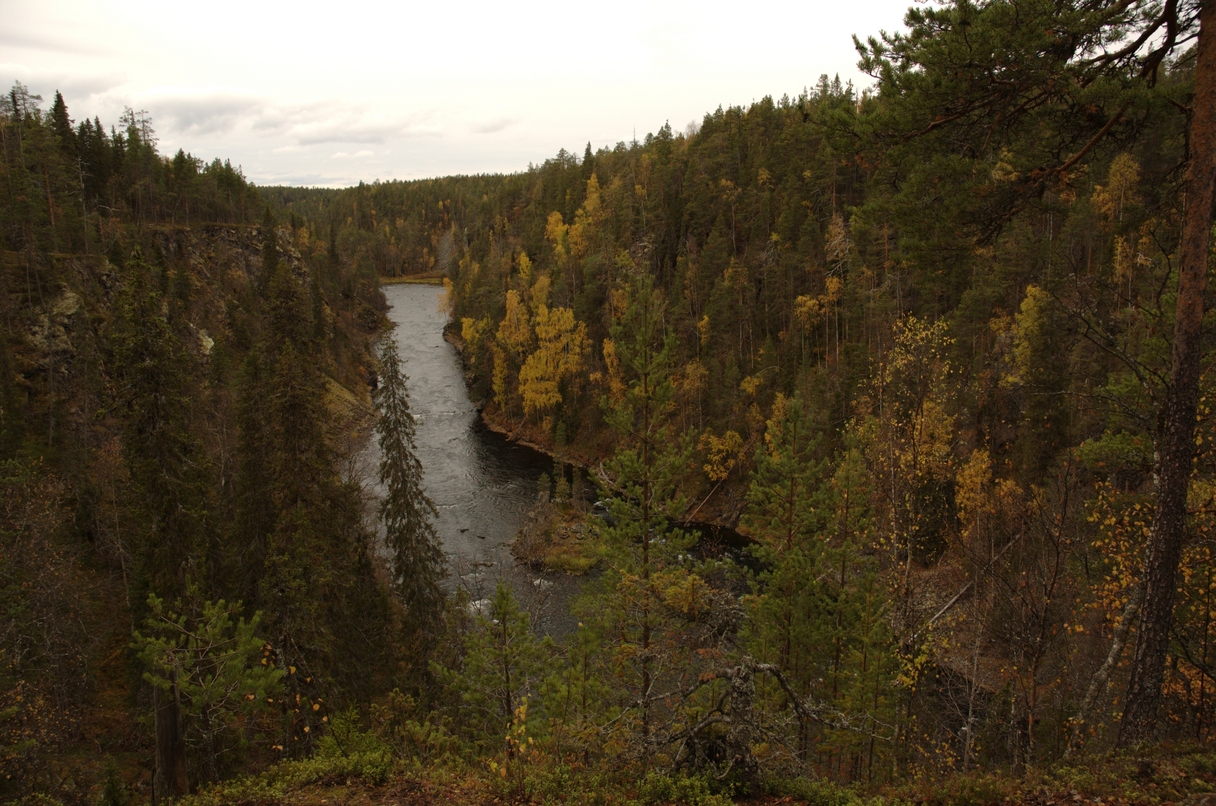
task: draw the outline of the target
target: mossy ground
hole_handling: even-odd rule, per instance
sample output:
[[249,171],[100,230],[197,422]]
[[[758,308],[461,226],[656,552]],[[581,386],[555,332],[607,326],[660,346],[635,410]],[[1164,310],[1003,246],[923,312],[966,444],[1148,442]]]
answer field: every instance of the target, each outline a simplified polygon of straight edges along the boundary
[[719,790],[712,778],[672,776],[617,769],[598,769],[552,759],[530,762],[525,769],[509,768],[510,774],[494,773],[489,765],[450,758],[428,763],[392,760],[386,755],[317,758],[279,764],[261,774],[223,783],[183,801],[184,806],[304,804],[314,806],[343,803],[376,806],[382,804],[471,806],[475,804],[563,804],[724,806],[731,803],[770,804],[806,804],[810,806],[875,806],[913,804],[940,806],[993,806],[1015,803],[1042,806],[1106,805],[1113,806],[1216,805],[1216,751],[1195,746],[1090,758],[1076,765],[1030,770],[1019,776],[1006,771],[939,776],[914,775],[901,782],[876,788],[848,787],[809,778],[768,778],[760,794],[739,798]]
[[574,575],[588,574],[598,560],[598,533],[584,509],[568,502],[556,503],[545,502],[537,505],[529,515],[528,519],[517,535],[512,547],[512,554],[519,560],[532,566]]

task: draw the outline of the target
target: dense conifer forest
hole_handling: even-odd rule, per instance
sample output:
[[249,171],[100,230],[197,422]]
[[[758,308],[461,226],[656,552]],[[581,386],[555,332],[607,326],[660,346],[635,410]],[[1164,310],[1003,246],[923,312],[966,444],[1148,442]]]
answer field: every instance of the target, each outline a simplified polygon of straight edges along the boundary
[[[1216,164],[1216,4],[987,2],[912,7],[904,31],[856,42],[862,67],[876,82],[864,92],[826,76],[800,95],[714,111],[680,133],[665,125],[640,141],[558,155],[521,173],[368,183],[343,190],[252,186],[228,164],[159,155],[147,113],[130,112],[108,134],[97,120],[74,124],[58,94],[47,111],[18,84],[2,107],[5,338],[1,342],[0,797],[115,803],[199,794],[194,802],[477,802],[722,803],[735,799],[842,804],[874,797],[911,802],[1173,802],[1216,787],[1216,623],[1211,297],[1206,281]],[[373,352],[384,323],[379,281],[409,276],[440,280],[470,389],[488,424],[555,457],[521,560],[587,575],[570,635],[542,637],[507,585],[476,608],[446,580],[414,451],[408,388],[392,346]],[[372,422],[384,451],[384,501],[369,503],[345,467]],[[707,544],[705,523],[737,530],[744,545],[724,551]],[[372,551],[377,518],[391,552]],[[575,559],[560,534],[584,534]]]
[[162,798],[247,768],[254,761],[309,753],[333,703],[366,703],[398,673],[396,648],[410,630],[373,559],[360,486],[340,471],[351,423],[371,421],[367,382],[382,302],[374,275],[351,271],[305,228],[278,226],[257,190],[226,162],[205,164],[186,153],[161,157],[147,114],[130,112],[107,133],[99,120],[73,124],[61,95],[47,108],[17,84],[1,107],[4,340],[0,340],[0,483],[5,491],[0,533],[0,790],[7,799],[42,792],[74,802],[95,802],[110,759],[110,795],[117,797],[129,768],[157,771],[140,779],[140,792]]

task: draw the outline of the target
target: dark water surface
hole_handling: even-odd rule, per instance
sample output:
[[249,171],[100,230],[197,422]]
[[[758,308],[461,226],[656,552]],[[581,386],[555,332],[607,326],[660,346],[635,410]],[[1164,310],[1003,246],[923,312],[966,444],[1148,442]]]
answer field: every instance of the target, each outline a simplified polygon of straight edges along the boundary
[[[485,427],[467,394],[459,354],[442,336],[447,317],[438,304],[443,289],[438,286],[402,284],[386,286],[384,292],[390,306],[389,317],[397,326],[388,337],[396,338],[408,384],[411,408],[416,420],[417,452],[424,470],[424,488],[440,512],[435,526],[448,560],[451,586],[462,586],[474,601],[491,597],[499,577],[510,583],[520,601],[533,613],[537,627],[545,633],[564,633],[574,625],[568,611],[570,598],[577,592],[579,580],[564,575],[535,572],[515,562],[508,547],[537,497],[537,482],[542,473],[552,472],[552,460],[543,454],[511,442]],[[365,464],[373,477],[381,455],[374,438],[366,449]]]

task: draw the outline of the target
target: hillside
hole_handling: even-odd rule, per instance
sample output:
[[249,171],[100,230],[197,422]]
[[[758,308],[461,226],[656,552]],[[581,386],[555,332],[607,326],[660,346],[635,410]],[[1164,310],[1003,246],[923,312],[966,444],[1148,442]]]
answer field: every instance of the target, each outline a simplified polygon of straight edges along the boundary
[[[278,691],[279,666],[312,670],[319,679],[290,687],[304,696],[343,703],[373,696],[377,686],[355,664],[383,664],[393,651],[390,641],[356,646],[329,623],[390,631],[395,616],[371,556],[359,485],[339,474],[354,431],[368,432],[373,414],[367,383],[377,365],[369,349],[380,326],[383,303],[373,277],[350,271],[304,228],[278,227],[239,174],[189,158],[161,159],[138,124],[105,139],[92,175],[110,170],[109,182],[86,190],[84,208],[63,167],[80,152],[89,160],[98,123],[58,131],[66,109],[60,97],[47,115],[15,88],[0,120],[5,138],[0,304],[6,326],[0,346],[0,481],[4,490],[0,538],[0,798],[46,795],[74,803],[97,802],[110,764],[145,798],[151,795],[154,760],[190,755],[190,777],[211,778],[278,755],[269,745],[307,737],[313,715],[189,689],[181,649],[240,645],[217,656],[253,690]],[[188,718],[207,717],[206,731],[188,727],[166,745],[154,743],[154,722],[163,736],[166,705],[154,680],[164,671],[156,647],[166,648]],[[279,631],[275,655],[266,655],[251,629]],[[273,674],[260,680],[242,668],[253,650]],[[293,508],[309,527],[295,531],[281,513]],[[312,588],[288,604],[283,594],[302,583]],[[327,560],[324,575],[311,570],[314,555]],[[222,205],[209,202],[218,187],[226,198]]]
[[[0,343],[0,798],[86,803],[181,799],[196,803],[727,803],[1208,803],[1213,787],[1216,435],[1208,264],[1216,192],[1216,4],[987,2],[916,5],[900,31],[856,42],[868,91],[825,77],[805,93],[707,113],[699,125],[554,158],[520,173],[366,183],[342,190],[254,187],[226,163],[159,155],[150,121],[129,109],[120,130],[71,120],[60,96],[46,110],[18,84],[0,109],[3,339]],[[482,418],[554,456],[524,542],[582,576],[567,635],[540,635],[525,600],[500,579],[475,596],[441,575],[443,562],[412,441],[416,419],[393,347],[371,354],[384,320],[379,278],[437,276]],[[371,506],[348,472],[353,419],[378,430],[385,556],[374,551]],[[747,545],[712,545],[692,520],[738,529]]]
[[[652,736],[643,692],[654,687],[677,699],[721,667],[709,658],[749,659],[779,669],[789,685],[756,683],[776,756],[841,781],[887,780],[910,771],[1034,767],[1144,738],[1211,739],[1211,579],[1209,346],[1199,320],[1207,259],[1183,235],[1207,238],[1182,183],[1195,152],[1197,54],[1172,39],[1105,59],[1085,49],[1115,31],[1162,29],[1171,12],[990,3],[909,10],[906,31],[859,43],[861,64],[878,82],[864,94],[825,76],[804,94],[712,112],[682,133],[665,126],[640,141],[555,157],[520,174],[368,184],[315,199],[284,199],[284,210],[325,216],[342,247],[387,275],[430,270],[440,240],[454,235],[460,260],[448,274],[449,301],[474,396],[493,426],[552,452],[570,484],[570,465],[587,467],[617,522],[600,564],[634,612],[603,616],[604,667],[616,669],[618,704],[635,703],[635,742],[655,741],[695,768],[722,752],[682,744],[698,707],[663,699],[664,734]],[[737,527],[758,543],[756,576],[688,568],[671,524],[693,516]],[[838,716],[823,722],[793,706],[801,698]],[[1180,416],[1181,395],[1200,401],[1196,418]],[[723,632],[711,641],[703,631],[718,618]],[[741,615],[716,597],[738,598]]]

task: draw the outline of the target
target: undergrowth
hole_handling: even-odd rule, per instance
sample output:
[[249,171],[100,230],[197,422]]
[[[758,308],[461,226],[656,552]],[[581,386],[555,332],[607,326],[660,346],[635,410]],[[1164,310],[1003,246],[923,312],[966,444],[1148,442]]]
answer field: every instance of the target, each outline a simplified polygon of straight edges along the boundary
[[[478,803],[577,804],[591,806],[726,806],[734,802],[732,793],[712,776],[667,775],[656,771],[640,776],[633,770],[583,764],[570,758],[561,759],[538,752],[512,755],[512,760],[470,759],[447,753],[429,759],[397,757],[381,738],[360,728],[352,712],[338,717],[311,759],[281,762],[258,774],[222,783],[181,801],[184,806],[218,806],[229,804],[315,804],[347,800],[353,791],[363,791],[359,804],[444,802],[450,806]],[[931,806],[990,806],[1019,803],[1059,806],[1086,803],[1149,805],[1185,802],[1189,796],[1216,791],[1216,752],[1205,746],[1145,749],[1139,752],[1088,758],[1070,766],[1058,765],[1021,771],[955,773],[942,776],[913,776],[875,790],[843,786],[823,779],[771,775],[764,779],[756,803],[797,803],[812,806],[878,806],[904,804]],[[415,793],[418,799],[402,798],[402,792]]]

